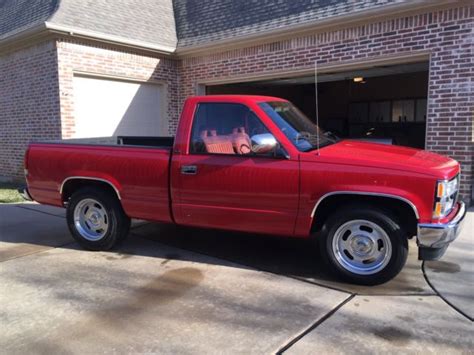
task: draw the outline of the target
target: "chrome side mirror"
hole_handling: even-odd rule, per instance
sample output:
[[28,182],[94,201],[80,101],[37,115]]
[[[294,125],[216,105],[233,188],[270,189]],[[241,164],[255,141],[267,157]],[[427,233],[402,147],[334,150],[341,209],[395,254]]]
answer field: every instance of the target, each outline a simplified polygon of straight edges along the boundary
[[252,148],[252,152],[256,153],[257,154],[263,154],[271,152],[273,150],[278,147],[278,143],[274,136],[272,134],[268,133],[263,133],[265,134],[258,134],[251,137]]

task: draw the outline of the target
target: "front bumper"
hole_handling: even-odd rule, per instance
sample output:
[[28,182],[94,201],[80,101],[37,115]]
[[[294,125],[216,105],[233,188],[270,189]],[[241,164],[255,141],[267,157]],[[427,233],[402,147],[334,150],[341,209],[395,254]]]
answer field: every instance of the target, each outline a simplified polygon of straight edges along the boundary
[[419,247],[419,260],[435,260],[440,258],[444,253],[451,242],[457,238],[462,228],[466,213],[466,208],[464,203],[460,201],[458,211],[454,218],[450,222],[443,224],[418,224],[417,237],[417,243]]

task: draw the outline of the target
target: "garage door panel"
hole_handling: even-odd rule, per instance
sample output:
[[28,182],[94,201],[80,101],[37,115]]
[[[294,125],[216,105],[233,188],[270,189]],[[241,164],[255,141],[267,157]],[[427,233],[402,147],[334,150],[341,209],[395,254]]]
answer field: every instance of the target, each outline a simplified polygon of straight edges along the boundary
[[123,81],[80,76],[74,76],[75,132],[74,137],[79,138],[124,135],[147,136],[161,136],[168,135],[167,129],[168,123],[164,114],[164,90],[163,85]]

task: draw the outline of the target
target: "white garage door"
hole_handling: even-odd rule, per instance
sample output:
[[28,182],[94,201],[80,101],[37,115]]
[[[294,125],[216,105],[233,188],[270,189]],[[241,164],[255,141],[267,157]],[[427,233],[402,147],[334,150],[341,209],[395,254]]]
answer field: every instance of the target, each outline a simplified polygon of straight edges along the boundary
[[168,122],[164,108],[165,94],[163,85],[114,80],[94,77],[74,76],[75,138],[104,137],[121,135],[138,136],[168,136]]

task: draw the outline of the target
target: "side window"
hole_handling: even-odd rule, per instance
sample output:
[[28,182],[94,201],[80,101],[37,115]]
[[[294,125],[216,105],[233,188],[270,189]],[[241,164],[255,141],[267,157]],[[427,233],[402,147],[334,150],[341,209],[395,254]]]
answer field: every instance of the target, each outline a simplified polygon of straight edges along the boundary
[[241,104],[223,103],[201,103],[198,107],[194,118],[191,137],[190,148],[190,153],[199,154],[224,154],[247,155],[252,154],[252,143],[250,137],[256,134],[269,133],[268,129],[263,125],[258,117],[246,106]]

